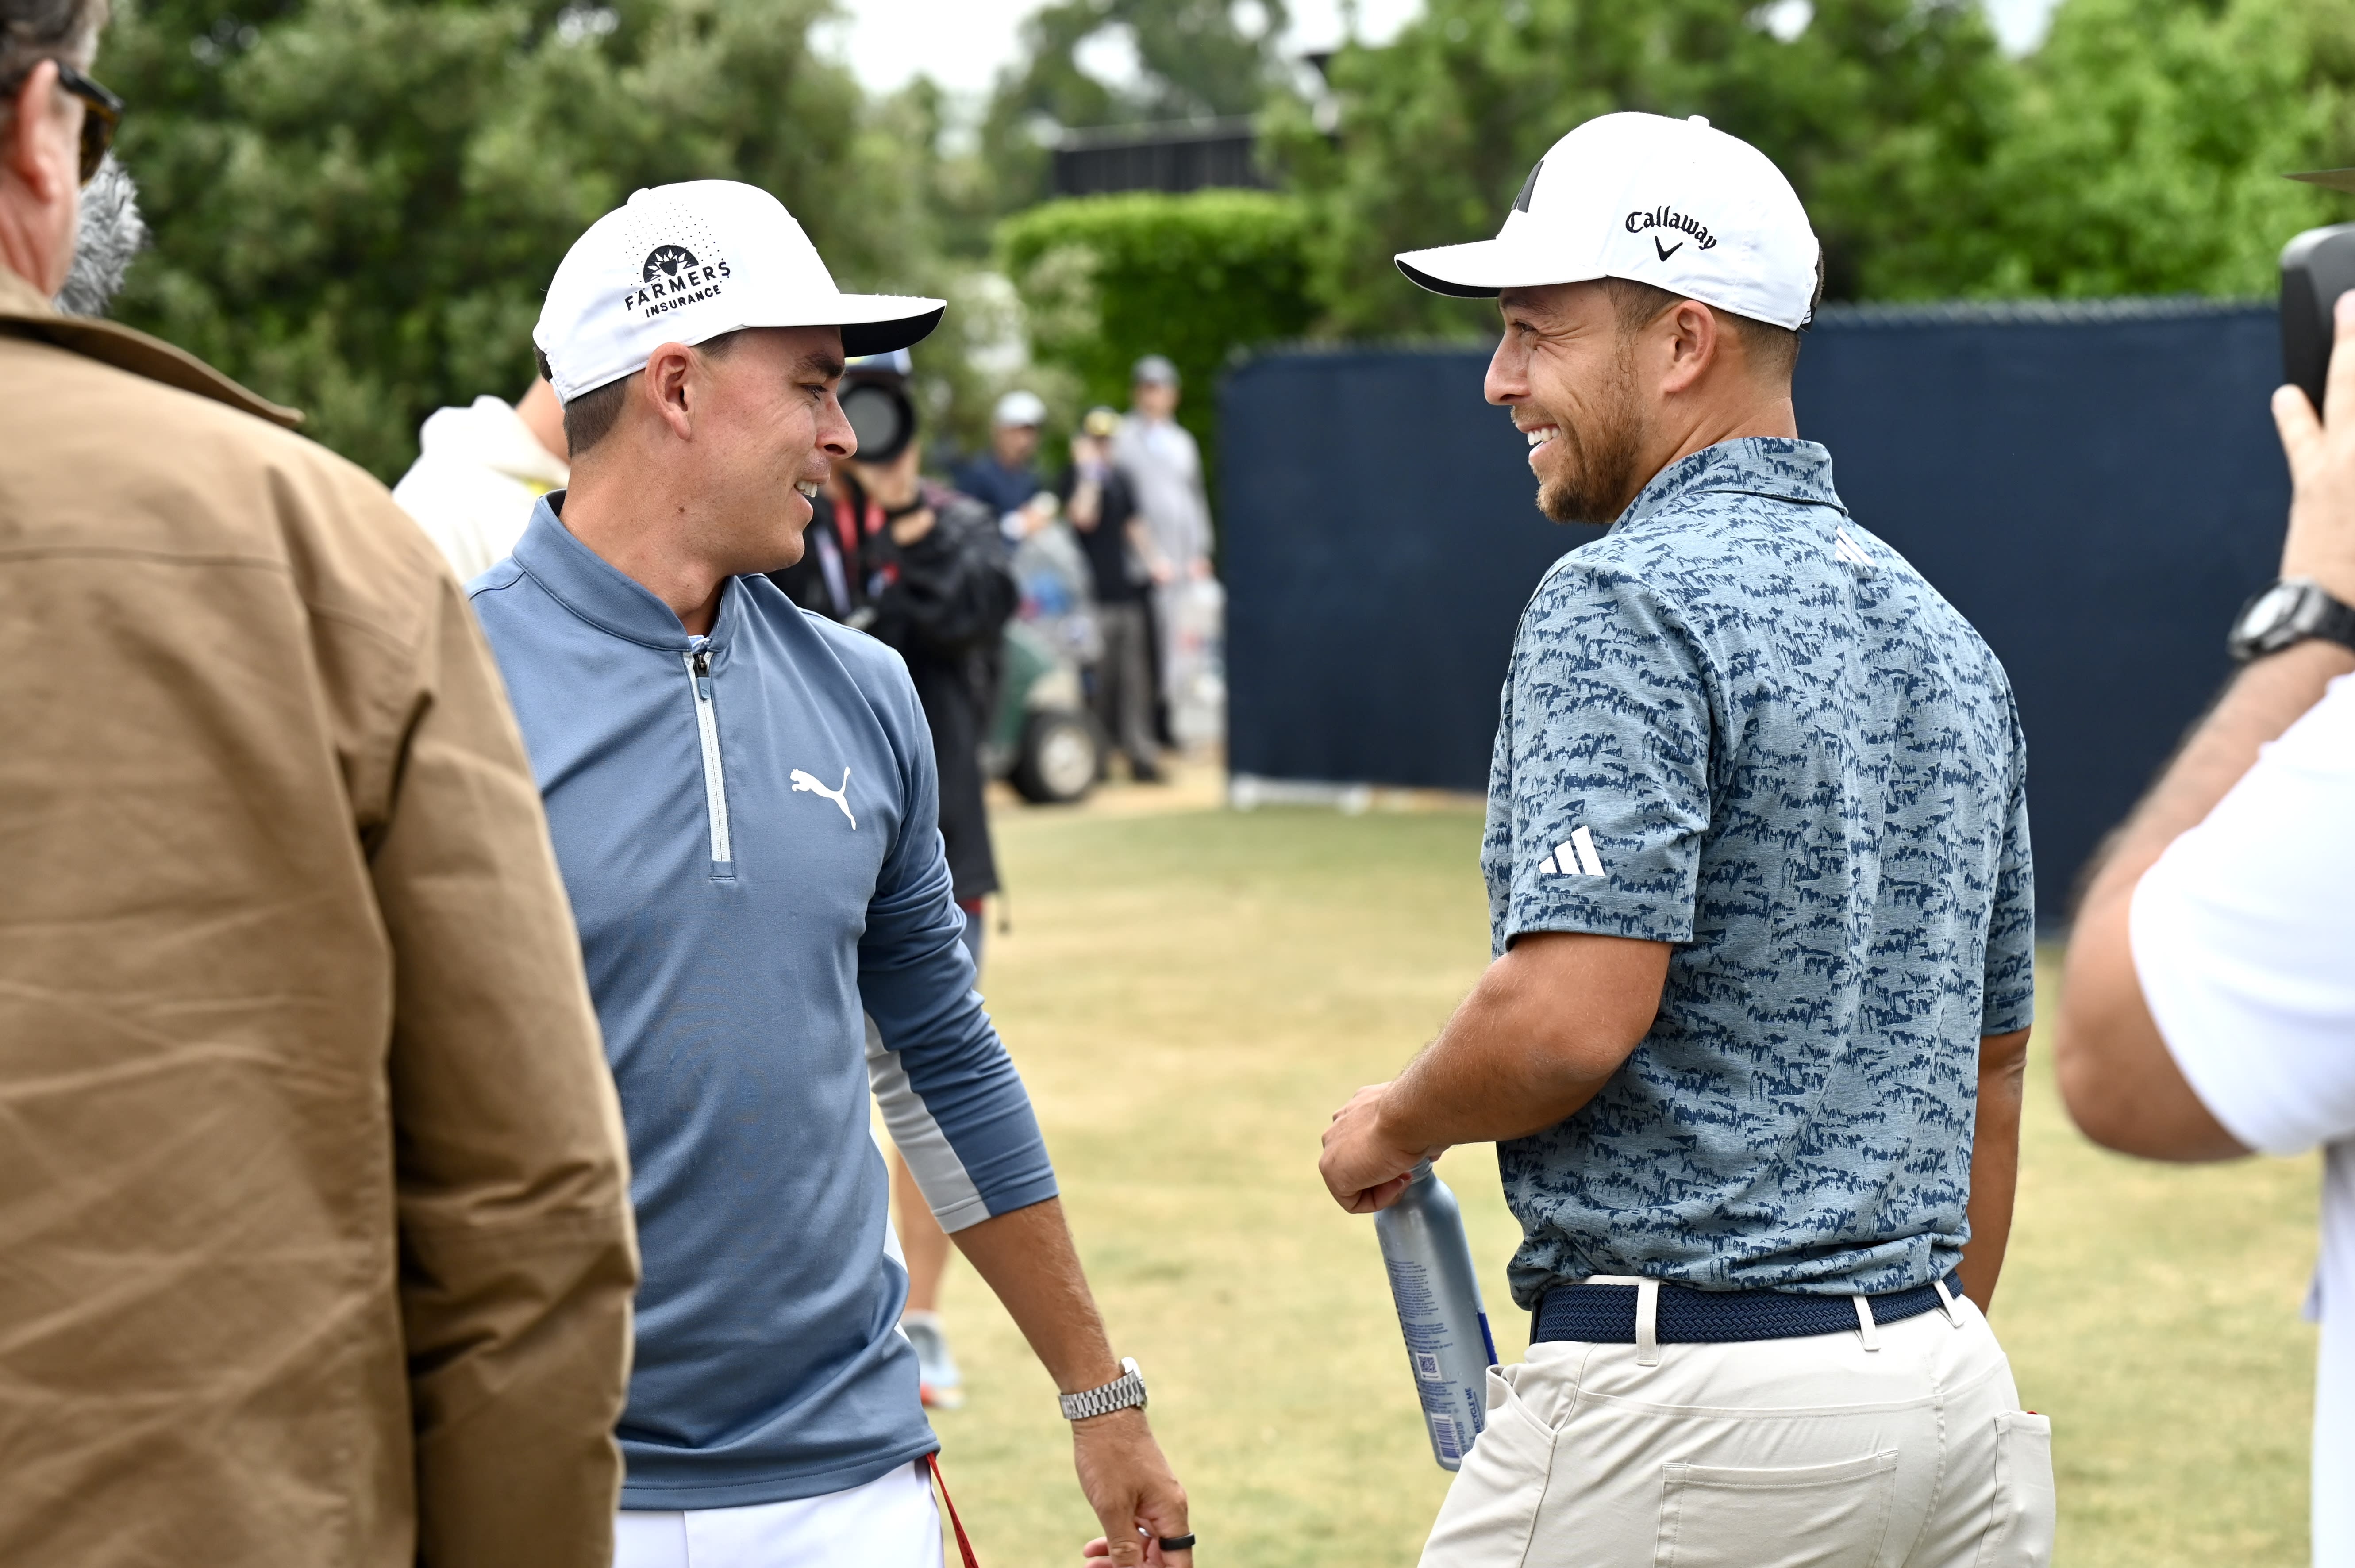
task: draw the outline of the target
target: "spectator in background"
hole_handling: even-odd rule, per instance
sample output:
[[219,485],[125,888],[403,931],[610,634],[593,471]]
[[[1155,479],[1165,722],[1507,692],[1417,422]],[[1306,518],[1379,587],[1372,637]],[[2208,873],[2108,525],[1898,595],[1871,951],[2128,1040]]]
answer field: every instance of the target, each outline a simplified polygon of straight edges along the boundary
[[393,497],[414,517],[444,554],[461,581],[470,581],[508,555],[528,522],[538,496],[566,485],[568,468],[561,408],[545,379],[536,379],[520,401],[512,407],[493,395],[479,395],[469,408],[443,407],[427,418],[420,432],[421,453],[393,490]]
[[957,488],[986,506],[1000,522],[1029,503],[1045,486],[1037,471],[1036,459],[1047,411],[1042,400],[1031,391],[1018,389],[1004,394],[994,407],[989,452],[963,465],[954,475]]
[[1128,761],[1133,777],[1139,783],[1162,783],[1155,735],[1150,622],[1146,605],[1150,582],[1145,531],[1128,481],[1113,462],[1112,446],[1120,421],[1110,408],[1090,410],[1071,444],[1072,465],[1056,488],[1067,519],[1081,541],[1089,569],[1101,652],[1092,673],[1092,702],[1098,722]]
[[[1168,358],[1152,354],[1138,360],[1133,372],[1132,410],[1112,442],[1112,459],[1127,481],[1145,525],[1146,564],[1153,587],[1147,603],[1152,613],[1156,693],[1161,708],[1156,725],[1161,740],[1174,743],[1172,718],[1193,692],[1208,656],[1207,642],[1215,635],[1215,588],[1206,596],[1199,586],[1210,581],[1210,524],[1199,448],[1193,436],[1175,418],[1181,394],[1179,373]],[[1206,630],[1204,599],[1213,600]]]
[[0,1563],[237,1563],[242,1568],[344,1568],[398,1563],[604,1568],[610,1563],[634,1262],[622,1126],[537,789],[490,656],[446,565],[372,477],[279,426],[295,421],[180,351],[114,324],[56,314],[78,232],[77,196],[122,106],[85,75],[106,9],[101,0],[0,0],[0,381],[8,403],[0,475],[0,721],[6,808],[0,824]]
[[2093,1140],[2126,1154],[2182,1162],[2326,1147],[2321,1254],[2308,1311],[2322,1322],[2312,1467],[2312,1544],[2316,1568],[2355,1568],[2355,922],[2348,908],[2355,880],[2355,293],[2341,297],[2323,423],[2296,388],[2281,388],[2273,406],[2296,485],[2279,583],[2252,602],[2231,634],[2232,654],[2246,664],[2110,845],[2074,921],[2058,1018],[2057,1072],[2071,1115]]

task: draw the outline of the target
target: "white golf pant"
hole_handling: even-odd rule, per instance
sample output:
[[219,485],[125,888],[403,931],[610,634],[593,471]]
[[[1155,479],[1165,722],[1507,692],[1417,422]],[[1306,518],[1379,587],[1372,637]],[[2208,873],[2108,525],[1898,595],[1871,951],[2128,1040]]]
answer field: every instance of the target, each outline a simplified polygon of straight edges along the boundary
[[1985,1319],[1968,1300],[1956,1299],[1952,1318],[1940,1309],[1874,1329],[1875,1349],[1861,1331],[1747,1343],[1657,1345],[1650,1366],[1636,1345],[1541,1342],[1521,1364],[1489,1371],[1487,1424],[1447,1495],[1421,1560],[1425,1568],[2041,1568],[2050,1562],[2055,1523],[2049,1420],[2020,1410],[2009,1363]]
[[926,1467],[922,1462],[898,1467],[866,1485],[820,1496],[775,1503],[678,1511],[623,1511],[617,1516],[614,1568],[941,1568],[943,1559],[939,1515]]

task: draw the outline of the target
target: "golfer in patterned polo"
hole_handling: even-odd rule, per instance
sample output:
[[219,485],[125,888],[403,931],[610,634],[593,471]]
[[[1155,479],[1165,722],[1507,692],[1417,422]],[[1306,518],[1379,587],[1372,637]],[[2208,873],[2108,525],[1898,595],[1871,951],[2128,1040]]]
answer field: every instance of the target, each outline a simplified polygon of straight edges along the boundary
[[2021,737],[2004,670],[1966,622],[1838,501],[1827,452],[1797,438],[1789,379],[1819,288],[1819,249],[1794,190],[1762,154],[1701,122],[1614,113],[1572,131],[1535,168],[1497,240],[1401,255],[1401,269],[1425,289],[1499,299],[1504,328],[1486,388],[1527,435],[1541,507],[1555,519],[1612,525],[1550,571],[1523,616],[1503,698],[1484,851],[1496,961],[1437,1040],[1391,1083],[1362,1090],[1332,1121],[1322,1167],[1337,1200],[1359,1213],[1393,1202],[1413,1162],[1454,1144],[1493,1141],[1524,1239],[1509,1275],[1535,1328],[1526,1362],[1491,1372],[1487,1425],[1455,1483],[1423,1554],[1427,1568],[1815,1563],[1966,1568],[2045,1563],[2053,1528],[2049,1424],[2024,1410],[1986,1317],[2009,1232],[2032,980],[2032,905]]

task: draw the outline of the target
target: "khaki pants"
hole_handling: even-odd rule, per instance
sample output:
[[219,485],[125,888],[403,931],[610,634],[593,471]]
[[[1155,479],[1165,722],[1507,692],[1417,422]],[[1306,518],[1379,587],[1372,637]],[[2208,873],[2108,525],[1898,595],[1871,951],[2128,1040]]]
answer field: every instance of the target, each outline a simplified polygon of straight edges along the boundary
[[1657,1346],[1657,1365],[1640,1365],[1638,1346],[1555,1341],[1533,1346],[1525,1363],[1489,1371],[1487,1424],[1447,1495],[1421,1561],[1426,1568],[2041,1568],[2050,1562],[2055,1520],[2048,1419],[2022,1412],[2005,1356],[1977,1308],[1958,1298],[1952,1320],[1941,1310],[1876,1328],[1878,1349],[1866,1349],[1860,1331],[1755,1343]]

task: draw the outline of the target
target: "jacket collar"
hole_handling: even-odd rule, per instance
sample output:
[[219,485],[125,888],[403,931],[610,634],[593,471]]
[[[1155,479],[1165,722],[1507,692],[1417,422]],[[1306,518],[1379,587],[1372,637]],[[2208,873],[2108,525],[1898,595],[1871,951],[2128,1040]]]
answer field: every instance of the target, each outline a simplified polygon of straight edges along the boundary
[[742,596],[732,582],[725,584],[712,631],[708,639],[691,637],[668,605],[574,537],[559,519],[565,491],[545,494],[537,501],[528,525],[512,552],[516,563],[578,617],[615,636],[659,650],[687,652],[700,643],[718,650],[728,643]]
[[141,377],[228,405],[289,429],[302,423],[302,412],[264,400],[180,348],[111,321],[60,315],[29,281],[5,266],[0,266],[0,334],[37,339]]
[[1612,527],[1614,533],[1679,508],[1689,497],[1710,492],[1739,493],[1845,510],[1833,487],[1830,455],[1821,444],[1794,438],[1748,437],[1721,442],[1678,460],[1657,474]]

